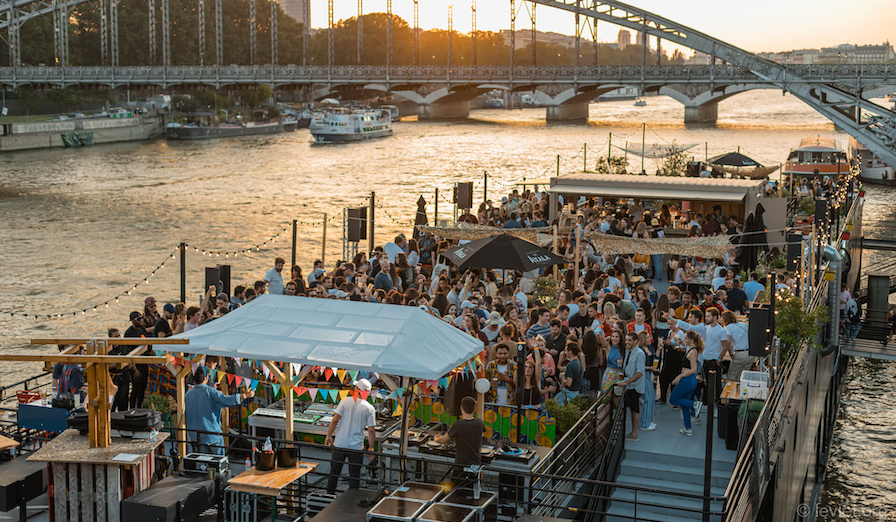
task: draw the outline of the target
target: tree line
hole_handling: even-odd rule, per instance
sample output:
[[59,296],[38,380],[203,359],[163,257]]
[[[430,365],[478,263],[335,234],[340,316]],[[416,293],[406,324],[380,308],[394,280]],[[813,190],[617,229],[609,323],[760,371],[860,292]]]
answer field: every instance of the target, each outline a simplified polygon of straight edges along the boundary
[[[161,13],[158,8],[152,14],[155,23],[155,62],[150,48],[149,27],[149,0],[130,0],[118,6],[119,66],[160,64],[162,59]],[[193,0],[169,0],[171,65],[199,65],[200,61],[198,1]],[[85,2],[75,6],[69,21],[70,65],[102,65],[99,3]],[[223,65],[250,65],[250,32],[249,3],[244,0],[221,0],[223,25]],[[38,17],[24,24],[21,30],[22,64],[55,66],[52,18]],[[387,13],[363,14],[363,44],[359,62],[364,65],[384,65],[387,61]],[[278,14],[278,64],[303,64],[303,26],[275,4]],[[359,65],[357,46],[357,16],[338,22],[334,28],[334,64],[339,65]],[[509,65],[510,45],[500,33],[479,30],[476,34],[477,50],[475,60],[476,65]],[[447,65],[449,32],[437,29],[419,32],[419,65]],[[392,65],[414,65],[414,29],[402,18],[392,14]],[[270,4],[258,2],[256,17],[256,64],[269,64],[271,59],[270,20]],[[575,63],[575,49],[536,42],[536,65],[571,65]],[[629,45],[623,51],[602,45],[597,52],[597,63],[603,65],[641,64],[641,45]],[[472,34],[451,32],[452,65],[473,65]],[[205,50],[202,64],[215,65],[215,1],[199,0],[205,2]],[[328,31],[324,29],[311,32],[306,60],[309,65],[327,65]],[[513,51],[516,65],[532,65],[532,48],[529,44]],[[595,63],[592,45],[583,41],[580,47],[580,65]],[[662,56],[662,64],[684,64],[684,56],[676,50],[671,57]],[[8,52],[0,56],[0,65],[10,65]],[[656,52],[649,51],[646,63],[656,63]]]

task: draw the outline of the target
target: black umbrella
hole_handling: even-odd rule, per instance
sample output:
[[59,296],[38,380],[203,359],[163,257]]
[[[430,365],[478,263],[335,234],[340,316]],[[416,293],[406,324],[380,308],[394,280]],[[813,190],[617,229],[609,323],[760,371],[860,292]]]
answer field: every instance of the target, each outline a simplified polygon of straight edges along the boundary
[[567,260],[553,254],[546,249],[522,239],[508,234],[503,234],[476,240],[453,248],[440,254],[453,263],[462,271],[471,268],[509,269],[523,272],[563,263]]
[[751,167],[749,168],[761,167],[762,165],[753,159],[738,152],[729,152],[714,157],[707,160],[707,163],[718,165],[740,167]]
[[417,202],[417,210],[415,220],[413,234],[413,239],[419,239],[419,231],[416,226],[426,225],[428,224],[428,220],[426,212],[426,201],[421,194]]

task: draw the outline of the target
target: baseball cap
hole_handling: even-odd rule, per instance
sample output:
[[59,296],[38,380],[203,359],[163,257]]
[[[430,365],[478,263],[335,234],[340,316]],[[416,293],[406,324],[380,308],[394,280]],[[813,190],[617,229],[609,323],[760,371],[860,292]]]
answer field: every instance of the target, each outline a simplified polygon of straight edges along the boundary
[[653,218],[651,221],[651,226],[659,226],[660,223],[658,219],[657,218]]
[[156,301],[154,297],[150,296],[151,297],[146,297],[144,302],[146,306],[147,305],[153,303]]
[[370,382],[366,379],[360,379],[353,382],[353,386],[357,388],[362,391],[367,391],[371,390],[372,386]]
[[215,299],[217,300],[224,301],[228,301],[229,298],[228,298],[227,294],[223,293],[218,293],[220,294],[217,294]]
[[468,300],[464,300],[461,305],[461,309],[470,308],[475,308],[475,306]]
[[134,312],[131,312],[129,317],[131,321],[133,321],[138,318],[141,317],[141,313],[137,311],[132,311]]
[[490,312],[488,321],[484,324],[487,326],[496,325],[500,324],[501,317],[499,313],[497,311],[494,311]]
[[337,298],[342,299],[348,296],[348,295],[345,291],[339,290],[335,293],[335,295]]
[[174,305],[173,305],[169,303],[165,305],[164,305],[163,309],[165,312],[172,313],[176,313],[176,309]]
[[417,307],[425,312],[429,312],[429,308],[427,306],[423,305],[420,305]]

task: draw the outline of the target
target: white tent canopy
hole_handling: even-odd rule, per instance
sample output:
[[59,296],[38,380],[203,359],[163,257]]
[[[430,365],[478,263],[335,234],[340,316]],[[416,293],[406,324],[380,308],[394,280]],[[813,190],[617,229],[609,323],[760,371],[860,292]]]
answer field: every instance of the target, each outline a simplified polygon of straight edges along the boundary
[[429,380],[438,379],[484,350],[481,341],[414,307],[267,294],[218,319],[173,337],[190,339],[189,346],[158,346],[164,350],[227,357],[276,361],[375,372]]

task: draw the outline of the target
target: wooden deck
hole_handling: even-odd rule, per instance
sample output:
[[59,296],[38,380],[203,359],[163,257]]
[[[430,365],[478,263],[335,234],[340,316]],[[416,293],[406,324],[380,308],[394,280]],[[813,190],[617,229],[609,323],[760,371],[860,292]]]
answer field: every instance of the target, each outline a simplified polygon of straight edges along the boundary
[[857,339],[843,342],[841,346],[841,354],[846,356],[863,357],[873,359],[891,361],[896,361],[896,340],[890,338],[888,343],[885,346],[882,341],[863,339]]

